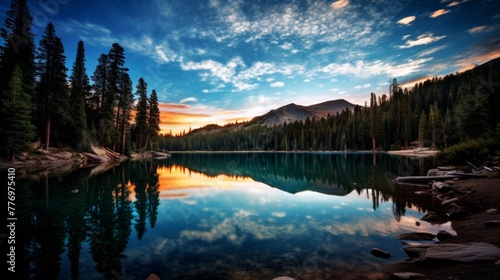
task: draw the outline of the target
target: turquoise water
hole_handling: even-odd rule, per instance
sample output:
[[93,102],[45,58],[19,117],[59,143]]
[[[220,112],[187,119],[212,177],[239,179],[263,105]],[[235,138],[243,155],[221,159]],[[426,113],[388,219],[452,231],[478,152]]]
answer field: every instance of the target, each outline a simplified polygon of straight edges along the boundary
[[[152,272],[164,279],[272,279],[279,276],[288,276],[298,279],[330,279],[362,270],[376,270],[381,265],[406,259],[398,234],[411,231],[435,232],[450,225],[415,224],[430,206],[410,200],[412,196],[395,187],[392,179],[397,175],[417,175],[425,172],[430,160],[366,153],[220,153],[212,154],[175,154],[169,159],[128,162],[106,170],[89,168],[69,174],[31,180],[21,180],[23,187],[17,190],[18,213],[17,244],[17,279],[146,279]],[[390,259],[381,259],[371,255],[370,250],[375,246],[393,254]]]

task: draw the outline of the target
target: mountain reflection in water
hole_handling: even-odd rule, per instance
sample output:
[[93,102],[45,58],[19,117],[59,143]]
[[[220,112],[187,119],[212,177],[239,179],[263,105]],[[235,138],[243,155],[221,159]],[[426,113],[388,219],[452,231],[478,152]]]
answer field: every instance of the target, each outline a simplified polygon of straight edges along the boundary
[[[155,273],[163,279],[272,279],[281,275],[288,275],[296,279],[329,278],[356,271],[362,266],[369,269],[390,261],[402,260],[405,256],[396,237],[399,233],[416,230],[434,232],[444,228],[449,228],[449,224],[435,226],[422,222],[420,228],[415,225],[422,213],[437,206],[416,200],[402,188],[395,188],[391,179],[403,170],[414,170],[413,175],[424,173],[429,160],[367,153],[194,153],[190,154],[174,154],[170,159],[127,162],[100,173],[85,169],[67,175],[42,177],[38,180],[21,180],[22,187],[17,190],[18,218],[16,241],[17,274],[22,279],[146,279],[149,274]],[[382,247],[394,254],[391,260],[378,259],[368,254],[371,247]]]

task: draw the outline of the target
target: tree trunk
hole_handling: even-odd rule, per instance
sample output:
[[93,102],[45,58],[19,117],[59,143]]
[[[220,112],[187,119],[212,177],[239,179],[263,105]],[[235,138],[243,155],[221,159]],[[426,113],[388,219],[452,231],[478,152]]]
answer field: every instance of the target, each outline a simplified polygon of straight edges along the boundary
[[45,131],[44,140],[45,147],[44,150],[49,151],[50,132],[50,124],[51,120],[50,115],[46,117],[45,127]]

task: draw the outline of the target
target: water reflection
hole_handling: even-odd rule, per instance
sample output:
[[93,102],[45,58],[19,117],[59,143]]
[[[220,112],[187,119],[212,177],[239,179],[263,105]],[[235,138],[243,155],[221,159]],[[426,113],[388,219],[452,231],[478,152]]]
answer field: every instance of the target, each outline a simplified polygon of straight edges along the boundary
[[[404,258],[399,242],[394,236],[402,232],[416,229],[415,223],[421,215],[417,212],[434,207],[427,202],[415,200],[412,195],[394,187],[390,179],[405,163],[416,170],[423,162],[378,154],[176,154],[172,158],[159,161],[142,161],[126,163],[97,173],[95,169],[81,170],[65,176],[53,177],[43,176],[36,180],[24,180],[16,198],[19,206],[17,236],[17,279],[119,279],[128,274],[143,280],[151,273],[156,273],[164,279],[271,279],[280,275],[291,275],[297,279],[330,278],[346,271],[356,271],[360,264],[369,267],[385,262],[367,254],[371,247],[383,247],[394,252],[395,258]],[[434,226],[423,222],[419,231],[435,232],[450,225]]]

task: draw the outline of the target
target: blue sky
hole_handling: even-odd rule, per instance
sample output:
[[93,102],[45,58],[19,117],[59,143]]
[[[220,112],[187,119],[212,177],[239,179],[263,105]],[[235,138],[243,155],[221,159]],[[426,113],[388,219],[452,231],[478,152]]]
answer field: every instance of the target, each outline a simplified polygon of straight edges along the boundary
[[[39,38],[48,22],[53,22],[64,44],[69,69],[74,61],[77,42],[83,40],[86,46],[87,72],[93,74],[100,53],[107,53],[115,41],[125,48],[126,60],[134,85],[141,76],[148,82],[148,90],[156,89],[161,103],[162,129],[177,131],[213,123],[223,124],[237,120],[242,121],[289,103],[307,105],[340,98],[362,105],[369,100],[370,91],[379,94],[387,93],[390,80],[395,77],[403,84],[412,84],[422,79],[461,71],[500,56],[500,2],[495,0],[475,1],[402,1],[374,0],[364,1],[286,0],[280,1],[258,0],[167,0],[119,1],[44,0],[28,2],[34,18],[34,32]],[[0,4],[1,19],[3,23],[8,3]]]

